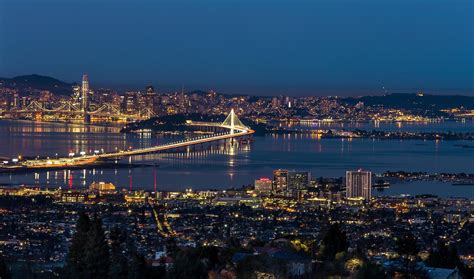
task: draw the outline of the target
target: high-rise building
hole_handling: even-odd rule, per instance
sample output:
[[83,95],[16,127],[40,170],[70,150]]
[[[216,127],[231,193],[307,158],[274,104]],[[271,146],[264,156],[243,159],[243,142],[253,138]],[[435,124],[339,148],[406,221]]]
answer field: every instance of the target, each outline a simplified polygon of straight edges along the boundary
[[124,96],[123,102],[122,105],[123,112],[128,114],[132,114],[136,113],[139,109],[139,93],[137,92],[126,92]]
[[309,172],[302,172],[292,171],[288,173],[288,181],[287,194],[288,196],[297,197],[301,196],[301,193],[305,191],[309,188],[310,184],[311,176]]
[[144,101],[145,99],[146,104],[140,108],[142,111],[146,109],[151,109],[154,114],[158,114],[159,110],[159,105],[157,97],[157,94],[153,86],[150,85],[146,87],[146,92],[144,96]]
[[87,111],[89,99],[89,86],[88,75],[86,74],[84,74],[82,80],[82,89],[81,87],[82,95],[82,109],[83,111]]
[[288,185],[288,170],[277,169],[279,170],[273,170],[273,192],[276,194],[283,194],[287,191]]
[[146,86],[146,93],[149,94],[155,94],[155,90],[153,86],[149,85],[150,86]]
[[272,191],[272,181],[268,178],[262,178],[255,180],[254,187],[255,185],[255,191],[261,193],[271,193]]
[[371,199],[371,189],[372,185],[371,181],[372,177],[372,173],[369,171],[364,171],[360,169],[356,171],[346,171],[346,198],[357,198],[361,197],[368,201]]
[[20,96],[18,92],[14,92],[12,95],[13,99],[12,107],[16,109],[19,107],[20,103]]
[[71,98],[72,103],[79,108],[82,108],[82,101],[81,103],[82,95],[81,86],[79,85],[73,85],[72,88],[72,93],[73,91]]

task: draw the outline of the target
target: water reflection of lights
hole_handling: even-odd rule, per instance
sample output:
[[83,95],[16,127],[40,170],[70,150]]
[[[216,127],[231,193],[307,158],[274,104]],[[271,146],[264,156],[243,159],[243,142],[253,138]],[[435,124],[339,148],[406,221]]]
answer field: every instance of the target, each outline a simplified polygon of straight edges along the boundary
[[[133,161],[137,162],[158,161],[162,160],[185,159],[197,159],[201,158],[203,159],[208,157],[211,155],[228,155],[232,156],[236,155],[240,152],[249,152],[251,149],[251,145],[247,143],[240,143],[236,141],[232,143],[228,142],[228,143],[218,145],[200,146],[189,147],[179,150],[172,152],[162,152],[158,153],[133,156]],[[130,164],[130,159],[128,159]]]
[[311,139],[315,139],[319,141],[320,139],[321,141],[322,135],[319,133],[311,133],[310,136]]
[[376,128],[380,128],[380,121],[379,120],[375,120],[374,123],[374,127]]

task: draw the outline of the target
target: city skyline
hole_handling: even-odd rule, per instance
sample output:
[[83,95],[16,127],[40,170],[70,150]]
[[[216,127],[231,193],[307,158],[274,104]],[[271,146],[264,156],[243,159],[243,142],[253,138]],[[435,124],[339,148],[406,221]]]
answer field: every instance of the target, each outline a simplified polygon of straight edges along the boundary
[[[232,94],[269,95],[352,95],[385,93],[384,88],[390,92],[415,92],[419,90],[436,94],[473,94],[473,34],[469,1],[457,1],[455,5],[446,0],[389,3],[367,0],[356,3],[349,1],[300,1],[289,7],[282,2],[268,3],[264,1],[218,2],[117,1],[103,0],[93,5],[87,1],[16,1],[2,0],[0,36],[6,38],[0,47],[0,76],[9,77],[31,73],[50,75],[66,81],[78,81],[77,77],[86,72],[92,77],[94,86],[118,88],[124,90],[152,84],[166,91],[180,90],[183,86],[188,89],[213,90]],[[70,17],[70,13],[86,15],[86,22],[80,17]],[[32,33],[33,23],[41,28]]]
[[0,0],[0,211],[0,278],[133,279],[304,279],[308,278],[401,279],[474,279],[474,6],[472,0],[39,0]]

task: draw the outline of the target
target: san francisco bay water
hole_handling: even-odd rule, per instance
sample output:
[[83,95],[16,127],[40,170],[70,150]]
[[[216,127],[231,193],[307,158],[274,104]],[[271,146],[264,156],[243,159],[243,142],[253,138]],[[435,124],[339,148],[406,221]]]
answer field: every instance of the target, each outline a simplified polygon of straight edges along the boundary
[[[223,189],[252,184],[254,180],[260,177],[271,177],[273,170],[279,168],[311,172],[313,176],[336,177],[343,176],[346,170],[362,168],[378,173],[389,170],[465,173],[474,173],[474,142],[466,141],[377,140],[367,139],[322,139],[304,133],[303,135],[269,135],[262,137],[255,136],[250,144],[223,144],[196,148],[185,151],[137,156],[130,159],[123,159],[125,163],[146,164],[150,166],[131,168],[94,169],[13,174],[0,174],[0,185],[35,185],[49,187],[63,187],[84,188],[94,181],[112,182],[119,188],[145,189],[152,190],[155,186],[158,190],[209,189]],[[102,126],[75,124],[0,120],[0,157],[29,156],[63,156],[71,152],[90,151],[103,149],[107,151],[119,149],[147,147],[181,139],[184,136],[166,136],[148,133],[144,134],[122,134],[118,126]],[[422,123],[337,123],[325,124],[317,123],[300,125],[301,128],[328,128],[427,131],[440,131],[474,132],[474,121],[460,122]],[[397,183],[379,194],[388,195],[411,194],[433,194],[446,197],[453,196],[474,197],[474,186],[454,186],[450,184],[430,181],[421,181],[414,183]]]

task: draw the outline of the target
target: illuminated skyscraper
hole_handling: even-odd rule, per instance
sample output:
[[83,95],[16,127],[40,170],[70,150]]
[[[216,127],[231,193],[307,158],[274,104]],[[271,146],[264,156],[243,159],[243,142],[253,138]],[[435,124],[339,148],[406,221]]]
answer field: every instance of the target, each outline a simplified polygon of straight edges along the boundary
[[128,114],[132,114],[136,113],[139,109],[139,92],[126,92],[123,99],[122,108],[124,112]]
[[82,93],[82,109],[84,112],[87,111],[88,105],[89,86],[88,75],[86,74],[84,74],[82,80],[82,89],[81,87]]
[[372,185],[371,183],[372,173],[369,171],[364,171],[359,169],[358,171],[346,171],[346,198],[357,198],[362,197],[367,201],[371,199],[371,189]]
[[288,184],[287,195],[289,196],[296,197],[300,196],[301,193],[307,190],[308,190],[310,183],[311,178],[311,174],[308,172],[304,172],[292,171],[288,173]]
[[73,91],[71,98],[72,103],[79,108],[82,108],[82,97],[81,86],[79,85],[74,85],[72,88],[72,93]]
[[283,194],[287,191],[288,185],[288,170],[277,169],[279,170],[273,170],[273,192],[277,194]]
[[153,95],[155,94],[155,90],[153,86],[149,85],[150,86],[146,86],[146,91],[147,95]]

